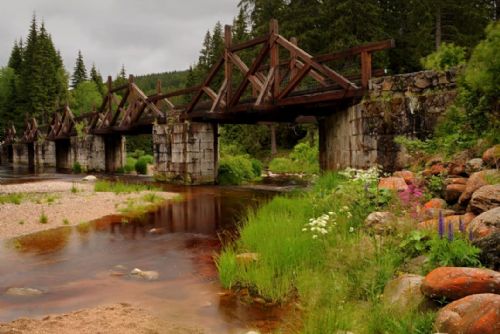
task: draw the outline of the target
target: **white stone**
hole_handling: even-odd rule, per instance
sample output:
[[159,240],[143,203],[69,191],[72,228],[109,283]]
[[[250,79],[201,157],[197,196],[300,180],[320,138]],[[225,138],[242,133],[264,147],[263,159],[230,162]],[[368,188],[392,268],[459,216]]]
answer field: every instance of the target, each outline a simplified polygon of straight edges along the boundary
[[35,296],[43,294],[44,292],[38,289],[32,288],[26,288],[12,287],[14,288],[9,288],[5,293],[6,295],[19,296]]
[[85,177],[81,180],[83,181],[90,182],[95,182],[97,179],[98,178],[92,175],[89,175]]

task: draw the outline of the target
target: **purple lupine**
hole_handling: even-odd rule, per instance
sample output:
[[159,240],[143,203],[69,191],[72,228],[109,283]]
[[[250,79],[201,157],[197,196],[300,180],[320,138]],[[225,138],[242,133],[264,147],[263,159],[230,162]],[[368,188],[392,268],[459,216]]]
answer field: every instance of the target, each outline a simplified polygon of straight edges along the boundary
[[472,229],[469,229],[469,241],[473,241],[474,238],[473,235]]
[[438,233],[440,238],[442,239],[444,235],[445,230],[443,214],[442,215],[442,211],[439,211],[438,224]]
[[448,225],[448,239],[449,241],[453,241],[454,239],[454,231],[453,224],[450,222]]
[[465,228],[462,217],[460,215],[459,220],[459,230],[462,234],[465,233]]

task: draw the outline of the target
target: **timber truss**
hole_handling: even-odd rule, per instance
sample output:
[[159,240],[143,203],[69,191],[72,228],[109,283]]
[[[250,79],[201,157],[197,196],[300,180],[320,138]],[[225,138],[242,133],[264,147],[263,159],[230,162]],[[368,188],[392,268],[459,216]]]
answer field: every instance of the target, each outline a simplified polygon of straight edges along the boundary
[[[233,44],[231,26],[225,26],[225,46],[224,51],[200,86],[164,93],[159,82],[155,93],[148,96],[134,83],[134,77],[130,76],[127,83],[117,87],[112,87],[112,78],[108,77],[107,92],[99,108],[81,116],[74,116],[68,105],[54,113],[45,135],[47,140],[59,140],[82,134],[94,134],[101,135],[151,133],[152,124],[164,124],[170,119],[222,123],[294,122],[302,116],[318,116],[332,114],[338,108],[347,106],[363,96],[369,88],[369,80],[374,76],[383,75],[383,70],[372,69],[372,53],[394,47],[394,40],[370,43],[339,52],[316,56],[311,55],[299,47],[297,39],[293,38],[289,40],[279,34],[277,20],[271,20],[269,34],[238,44]],[[34,142],[41,131],[33,118],[27,124],[21,142]],[[16,132],[12,125],[5,130],[4,143],[14,143]]]

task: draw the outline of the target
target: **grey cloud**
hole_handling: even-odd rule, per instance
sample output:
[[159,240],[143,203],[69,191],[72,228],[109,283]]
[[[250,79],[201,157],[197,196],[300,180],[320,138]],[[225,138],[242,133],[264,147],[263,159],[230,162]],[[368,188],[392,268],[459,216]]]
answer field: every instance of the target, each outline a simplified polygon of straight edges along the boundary
[[67,70],[71,73],[78,50],[81,49],[88,68],[94,62],[104,75],[115,75],[124,63],[128,73],[139,74],[185,69],[195,62],[205,33],[219,20],[224,24],[230,24],[237,13],[237,0],[217,0],[207,1],[185,0],[181,1],[167,0],[87,0],[83,1],[71,0],[24,0],[15,2],[9,1],[0,1],[0,67],[6,64],[14,40],[27,34],[32,14],[36,11],[38,18],[43,19],[57,47],[62,53]]

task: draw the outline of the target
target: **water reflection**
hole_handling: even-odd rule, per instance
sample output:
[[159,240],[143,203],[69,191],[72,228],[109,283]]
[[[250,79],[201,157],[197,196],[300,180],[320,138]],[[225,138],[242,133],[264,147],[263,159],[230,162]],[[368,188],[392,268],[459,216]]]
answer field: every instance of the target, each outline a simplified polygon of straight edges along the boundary
[[[8,321],[21,317],[34,317],[55,313],[64,313],[87,307],[119,302],[128,302],[147,309],[164,319],[183,324],[202,324],[209,333],[238,333],[256,321],[267,321],[278,317],[269,309],[261,312],[252,308],[235,307],[227,300],[222,300],[212,255],[220,248],[218,235],[224,231],[232,230],[247,210],[270,198],[270,194],[266,192],[212,187],[197,187],[187,188],[166,186],[167,190],[182,191],[184,200],[169,203],[140,219],[124,220],[119,216],[110,216],[92,223],[72,228],[67,227],[26,236],[8,244],[0,253],[0,321]],[[134,268],[158,271],[160,280],[152,282],[139,281],[126,276],[116,276],[111,273],[117,265],[127,268],[127,273]],[[23,298],[2,294],[8,287],[32,287],[48,292],[42,296]]]

